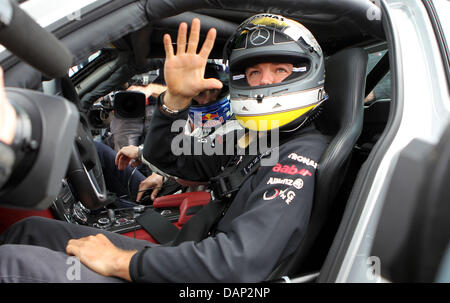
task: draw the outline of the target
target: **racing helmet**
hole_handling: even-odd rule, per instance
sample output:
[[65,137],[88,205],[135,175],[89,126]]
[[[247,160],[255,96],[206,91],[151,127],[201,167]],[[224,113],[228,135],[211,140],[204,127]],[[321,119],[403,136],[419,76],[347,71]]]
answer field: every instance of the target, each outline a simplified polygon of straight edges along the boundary
[[224,65],[219,62],[209,59],[206,66],[204,78],[214,78],[219,80],[224,84],[216,100],[208,103],[209,104],[200,104],[193,99],[189,111],[190,120],[194,123],[195,127],[209,128],[213,128],[223,124],[232,117],[232,114],[229,96],[228,79],[228,74]]
[[[229,79],[231,108],[237,120],[247,129],[258,131],[265,131],[278,128],[286,131],[296,129],[302,125],[312,114],[319,105],[328,98],[324,89],[325,75],[324,60],[321,47],[308,29],[296,21],[277,15],[265,13],[253,16],[243,22],[237,29],[234,35],[228,39],[224,52],[224,60],[228,60],[230,72]],[[247,81],[245,72],[247,67],[253,66],[259,63],[289,63],[293,65],[292,73],[281,82],[267,85],[250,86]]]

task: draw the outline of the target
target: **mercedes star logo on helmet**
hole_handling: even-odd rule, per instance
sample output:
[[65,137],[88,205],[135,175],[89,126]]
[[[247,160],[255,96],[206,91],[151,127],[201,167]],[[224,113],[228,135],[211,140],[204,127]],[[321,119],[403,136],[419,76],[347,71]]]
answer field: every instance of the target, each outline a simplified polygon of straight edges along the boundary
[[267,42],[270,37],[270,33],[267,29],[261,28],[257,30],[256,30],[251,34],[250,38],[250,42],[255,46],[261,45]]

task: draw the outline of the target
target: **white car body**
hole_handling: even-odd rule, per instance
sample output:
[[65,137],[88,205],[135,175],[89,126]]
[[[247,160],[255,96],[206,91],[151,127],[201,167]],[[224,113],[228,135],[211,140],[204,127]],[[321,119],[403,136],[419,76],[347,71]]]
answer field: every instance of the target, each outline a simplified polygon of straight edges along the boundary
[[[422,2],[418,0],[401,1],[397,0],[383,1],[383,12],[391,24],[393,31],[391,51],[391,62],[395,62],[395,66],[391,66],[391,73],[394,68],[396,76],[395,80],[397,89],[392,92],[397,104],[396,117],[390,117],[391,121],[395,119],[399,124],[392,132],[392,141],[382,156],[373,151],[367,162],[378,156],[382,159],[379,163],[371,162],[369,170],[377,172],[372,180],[364,184],[363,190],[358,193],[352,192],[356,199],[364,199],[365,203],[348,247],[344,248],[345,256],[341,263],[337,265],[338,273],[333,282],[379,282],[384,281],[382,272],[376,272],[376,276],[371,273],[380,267],[378,262],[384,262],[376,256],[371,256],[370,253],[385,195],[400,151],[414,139],[420,139],[430,143],[436,143],[450,120],[450,93],[441,53],[429,16]],[[448,22],[450,13],[450,3],[446,1],[434,1],[439,5],[443,26],[447,41],[449,41],[450,29]],[[368,193],[366,197],[362,195],[367,189]],[[359,177],[367,178],[368,174]]]

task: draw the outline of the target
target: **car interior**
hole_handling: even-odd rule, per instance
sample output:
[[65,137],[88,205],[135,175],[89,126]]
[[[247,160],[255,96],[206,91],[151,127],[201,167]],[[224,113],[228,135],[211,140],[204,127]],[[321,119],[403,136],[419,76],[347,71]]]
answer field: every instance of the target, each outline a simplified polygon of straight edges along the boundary
[[[70,156],[68,167],[55,199],[39,205],[16,205],[4,203],[0,211],[0,233],[13,223],[26,217],[36,215],[99,228],[154,242],[160,242],[139,224],[137,218],[148,209],[156,210],[179,228],[193,215],[198,207],[209,202],[210,194],[204,191],[179,194],[177,185],[164,188],[154,202],[147,198],[140,206],[118,207],[110,201],[117,201],[118,197],[107,191],[93,142],[104,134],[112,107],[99,101],[112,92],[121,91],[123,103],[129,101],[136,105],[122,115],[129,118],[145,116],[145,97],[124,92],[135,76],[145,74],[158,75],[155,71],[162,68],[164,53],[162,35],[168,33],[175,38],[179,22],[185,21],[189,24],[193,17],[199,17],[202,23],[202,38],[210,27],[216,27],[218,36],[210,58],[221,59],[225,42],[241,22],[255,13],[264,12],[278,13],[301,22],[315,35],[324,52],[326,68],[326,90],[330,98],[324,105],[321,114],[315,121],[318,128],[330,138],[330,143],[320,161],[317,177],[312,214],[305,237],[294,255],[284,261],[267,277],[266,281],[278,281],[287,276],[293,278],[319,272],[338,228],[358,172],[383,132],[389,118],[390,102],[389,53],[381,22],[367,19],[367,9],[378,9],[371,1],[279,1],[269,8],[254,1],[232,1],[219,7],[207,7],[198,0],[184,5],[182,1],[115,1],[122,3],[108,6],[93,4],[92,12],[78,22],[54,24],[50,27],[57,37],[73,51],[72,69],[66,76],[49,79],[34,68],[7,52],[0,54],[0,61],[5,71],[6,84],[9,96],[21,90],[33,90],[64,97],[77,107],[80,113],[80,122],[76,130],[74,143],[68,143]],[[130,16],[129,27],[120,31],[105,30],[105,37],[93,39],[106,26]],[[387,93],[379,98],[376,92],[380,84],[385,86]],[[137,12],[144,12],[146,20]],[[178,4],[169,7],[168,2]],[[375,97],[367,99],[375,91]]]

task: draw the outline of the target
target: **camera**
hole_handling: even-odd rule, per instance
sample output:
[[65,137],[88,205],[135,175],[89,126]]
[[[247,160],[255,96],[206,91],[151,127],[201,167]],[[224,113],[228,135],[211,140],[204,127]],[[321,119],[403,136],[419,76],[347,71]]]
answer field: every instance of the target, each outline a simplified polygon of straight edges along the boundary
[[112,115],[114,100],[114,92],[103,97],[96,103],[90,106],[87,116],[89,123],[93,129],[103,129],[108,127],[112,119]]
[[145,110],[146,98],[144,93],[135,91],[119,91],[117,92],[113,92],[101,98],[99,102],[92,104],[87,115],[90,125],[95,129],[103,129],[108,127],[112,119],[112,110],[117,118],[126,119],[144,118],[145,114]]
[[113,106],[115,115],[120,118],[124,119],[128,119],[143,118],[145,114],[146,97],[144,93],[136,91],[122,91],[114,93],[114,99]]
[[[55,94],[49,95],[38,91],[16,88],[7,88],[5,94],[17,114],[14,138],[12,145],[0,144],[1,153],[6,155],[0,157],[0,205],[8,207],[30,209],[47,209],[55,200],[60,192],[62,180],[67,176],[88,207],[95,208],[101,206],[106,202],[106,189],[99,160],[92,139],[78,110],[78,104],[70,98],[77,94],[73,87],[63,85],[73,61],[73,57],[69,49],[54,36],[40,26],[13,1],[0,1],[0,44],[41,73],[43,79],[55,79],[54,84],[59,93],[67,90],[64,95],[67,99]],[[38,39],[30,39],[30,33],[34,34]],[[13,14],[5,14],[9,11]]]
[[79,114],[76,106],[61,97],[48,95],[38,92],[24,89],[8,88],[5,92],[17,115],[16,130],[13,144],[9,149],[13,151],[15,157],[13,162],[0,161],[0,166],[9,171],[9,175],[4,184],[0,185],[0,204],[4,206],[23,208],[29,208],[44,209],[48,207],[59,193],[61,182],[65,175],[71,154],[74,140],[79,121]]

